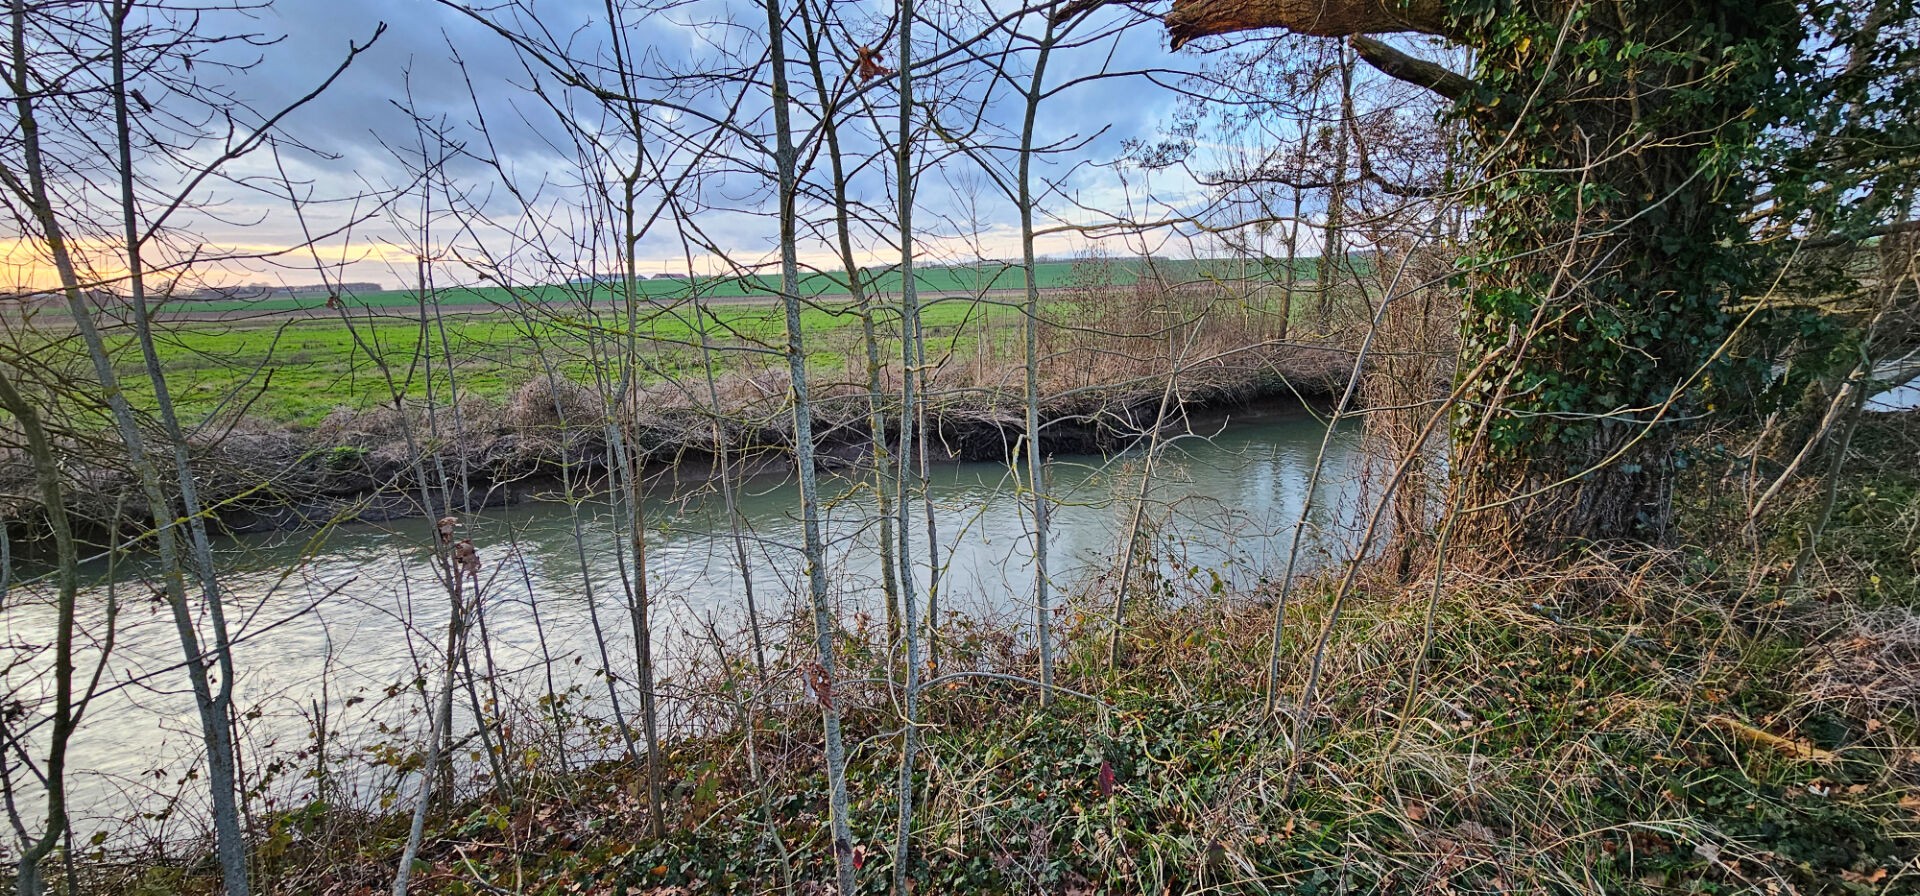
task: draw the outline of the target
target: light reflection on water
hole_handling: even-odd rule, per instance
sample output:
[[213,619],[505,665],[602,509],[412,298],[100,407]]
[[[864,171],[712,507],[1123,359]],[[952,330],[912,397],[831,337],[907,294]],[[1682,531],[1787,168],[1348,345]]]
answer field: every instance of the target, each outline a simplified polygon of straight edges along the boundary
[[[432,668],[444,637],[446,599],[430,568],[432,529],[427,519],[340,526],[325,534],[283,533],[221,542],[228,618],[237,635],[238,701],[247,771],[257,775],[278,759],[287,767],[276,793],[306,794],[313,719],[324,714],[345,747],[419,743],[426,727],[417,669]],[[587,594],[609,645],[607,663],[620,678],[633,666],[632,636],[623,602],[628,571],[617,507],[598,499],[577,505],[582,543],[575,543],[575,514],[560,502],[531,503],[477,514],[465,530],[482,552],[487,650],[472,661],[501,673],[476,696],[534,708],[550,677],[561,692],[577,685],[583,710],[605,715],[607,692]],[[117,642],[106,680],[117,687],[93,706],[72,746],[73,803],[82,831],[105,828],[135,806],[151,811],[178,797],[173,817],[143,822],[140,829],[172,840],[197,833],[205,785],[185,772],[197,759],[197,725],[170,616],[135,569],[102,569],[84,601],[87,631],[100,634],[109,590],[121,603]],[[1325,427],[1310,415],[1243,416],[1201,438],[1182,438],[1154,464],[1148,518],[1161,574],[1239,592],[1280,571]],[[941,609],[1014,623],[1032,619],[1030,502],[1003,464],[955,464],[934,468],[931,486],[939,544]],[[738,644],[744,613],[742,582],[717,489],[691,487],[649,502],[648,570],[662,674],[671,675],[713,630]],[[1112,571],[1140,484],[1138,455],[1056,459],[1049,464],[1054,591],[1064,593]],[[795,486],[782,476],[751,479],[738,491],[757,600],[763,614],[778,614],[805,592]],[[823,476],[831,585],[841,613],[883,618],[873,500],[853,479]],[[1335,436],[1304,570],[1348,542],[1356,511],[1358,429]],[[7,636],[31,643],[50,633],[50,614],[17,593],[0,619]],[[924,521],[916,500],[911,525],[922,601],[928,584]],[[353,782],[366,800],[393,788],[393,779],[363,772]]]

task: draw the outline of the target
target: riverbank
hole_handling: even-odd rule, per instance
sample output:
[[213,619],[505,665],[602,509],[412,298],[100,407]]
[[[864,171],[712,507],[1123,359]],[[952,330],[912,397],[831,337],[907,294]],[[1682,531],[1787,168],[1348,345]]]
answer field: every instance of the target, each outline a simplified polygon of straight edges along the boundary
[[[203,500],[223,530],[239,533],[308,528],[357,521],[380,521],[423,516],[423,487],[437,507],[501,507],[556,494],[585,495],[605,490],[611,457],[605,403],[589,389],[563,380],[533,380],[500,403],[472,398],[450,407],[356,410],[341,408],[314,427],[239,427],[195,441],[192,456]],[[1190,369],[1169,385],[1165,376],[1114,379],[1075,388],[1058,388],[1040,410],[1044,453],[1094,456],[1119,451],[1158,426],[1178,426],[1186,417],[1241,408],[1306,409],[1329,404],[1349,375],[1350,355],[1333,348],[1302,347],[1255,353]],[[792,430],[785,378],[764,374],[730,379],[716,386],[723,411],[717,415],[709,395],[684,384],[639,390],[634,401],[637,419],[622,426],[649,479],[699,480],[717,469],[716,443],[723,445],[736,472],[746,475],[791,464]],[[1024,444],[1024,400],[1018,389],[980,385],[971,373],[966,379],[942,384],[928,409],[930,461],[1006,461]],[[865,465],[872,449],[866,392],[842,382],[816,390],[813,404],[816,451],[823,467]],[[71,510],[79,520],[147,519],[130,472],[100,449],[70,453]],[[30,470],[20,459],[0,470],[0,492],[31,495]],[[887,406],[888,438],[897,440],[899,408]],[[21,504],[9,518],[25,531],[31,504]]]
[[[1287,607],[1274,715],[1264,711],[1276,590],[1212,595],[1205,588],[1135,603],[1110,669],[1106,594],[1071,605],[1061,616],[1060,699],[1043,710],[1026,682],[959,673],[1032,677],[1037,664],[1018,627],[971,624],[942,630],[941,679],[924,692],[910,875],[920,893],[1444,892],[1869,894],[1913,892],[1920,876],[1920,543],[1912,522],[1920,475],[1907,460],[1920,441],[1920,420],[1905,414],[1865,422],[1855,444],[1864,459],[1841,479],[1819,562],[1787,581],[1798,529],[1821,502],[1822,484],[1802,480],[1780,498],[1789,510],[1767,529],[1742,536],[1719,470],[1695,472],[1684,502],[1685,545],[1673,551],[1482,577],[1468,558],[1400,580],[1369,566],[1333,626],[1333,581],[1303,581]],[[650,832],[642,767],[614,761],[563,772],[544,754],[516,773],[511,799],[468,800],[434,814],[413,893],[827,893],[832,881],[816,697],[803,685],[805,622],[797,619],[764,680],[741,647],[674,689],[714,724],[710,734],[676,743],[664,754],[665,836]],[[846,721],[860,893],[888,893],[896,826],[900,719],[890,653],[873,627],[849,625],[839,642],[843,669],[831,692]],[[384,892],[404,835],[403,808],[352,816],[313,802],[261,821],[258,879],[264,892],[332,894]],[[210,892],[218,882],[193,859],[148,859],[89,869],[96,893]]]

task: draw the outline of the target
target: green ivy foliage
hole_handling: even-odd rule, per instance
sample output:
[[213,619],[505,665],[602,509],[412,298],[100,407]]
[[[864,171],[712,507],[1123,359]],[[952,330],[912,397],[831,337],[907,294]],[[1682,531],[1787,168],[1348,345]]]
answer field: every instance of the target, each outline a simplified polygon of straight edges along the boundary
[[[1608,502],[1547,496],[1558,517],[1547,536],[1655,538],[1666,525],[1670,471],[1679,429],[1703,411],[1697,387],[1709,380],[1733,324],[1729,309],[1765,267],[1741,217],[1758,186],[1752,163],[1767,125],[1780,117],[1782,73],[1796,67],[1805,33],[1798,9],[1785,2],[1661,2],[1569,3],[1556,0],[1460,0],[1452,9],[1454,32],[1472,37],[1479,90],[1457,103],[1483,170],[1474,198],[1481,211],[1473,254],[1461,261],[1467,290],[1462,371],[1493,358],[1463,385],[1467,402],[1459,424],[1470,496],[1543,490],[1568,477],[1618,493]],[[1540,516],[1543,505],[1518,502],[1510,512]]]

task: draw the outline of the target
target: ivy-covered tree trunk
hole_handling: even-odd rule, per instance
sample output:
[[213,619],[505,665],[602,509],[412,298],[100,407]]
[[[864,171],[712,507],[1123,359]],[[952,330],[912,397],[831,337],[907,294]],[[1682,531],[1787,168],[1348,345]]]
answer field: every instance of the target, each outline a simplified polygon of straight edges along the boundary
[[[1794,7],[1770,0],[1736,2],[1457,0],[1449,4],[1374,0],[1177,0],[1166,20],[1176,46],[1194,37],[1268,27],[1351,38],[1364,60],[1393,76],[1429,87],[1454,100],[1480,165],[1472,252],[1462,270],[1468,290],[1453,464],[1464,517],[1455,537],[1536,555],[1583,542],[1659,542],[1668,535],[1680,435],[1709,410],[1697,398],[1729,329],[1728,301],[1748,286],[1749,261],[1739,216],[1750,193],[1740,174],[1777,72],[1798,44]],[[1469,77],[1413,57],[1364,34],[1409,31],[1439,35],[1474,49],[1479,68]]]
[[1460,100],[1475,145],[1487,155],[1468,279],[1462,371],[1478,371],[1463,386],[1454,457],[1465,517],[1461,531],[1476,542],[1550,551],[1581,541],[1661,542],[1670,532],[1673,481],[1682,433],[1710,410],[1699,397],[1729,332],[1729,302],[1748,288],[1753,263],[1739,216],[1749,194],[1740,174],[1781,49],[1794,41],[1792,7],[1776,3],[1635,1],[1571,5],[1550,0],[1497,9],[1490,3],[1462,17],[1461,28],[1477,27],[1478,89]]

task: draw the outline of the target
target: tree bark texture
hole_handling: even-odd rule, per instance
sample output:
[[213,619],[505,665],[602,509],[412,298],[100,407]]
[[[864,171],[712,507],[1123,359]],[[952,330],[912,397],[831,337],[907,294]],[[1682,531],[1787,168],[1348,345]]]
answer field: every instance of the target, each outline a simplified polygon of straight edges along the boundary
[[1441,0],[1410,0],[1404,3],[1393,0],[1176,0],[1164,20],[1172,46],[1176,50],[1196,38],[1277,27],[1305,35],[1327,37],[1399,32],[1442,33],[1447,5]]

